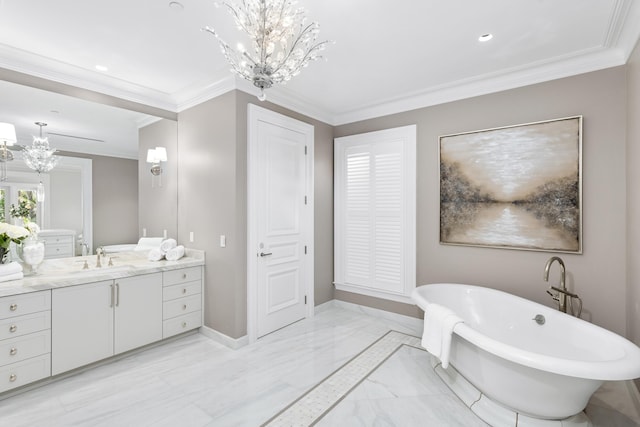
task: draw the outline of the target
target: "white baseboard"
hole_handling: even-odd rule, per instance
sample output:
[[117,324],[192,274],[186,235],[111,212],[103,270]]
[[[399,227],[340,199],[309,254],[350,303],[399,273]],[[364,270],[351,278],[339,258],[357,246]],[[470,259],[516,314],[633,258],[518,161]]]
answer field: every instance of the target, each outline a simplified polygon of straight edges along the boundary
[[203,335],[217,342],[230,348],[235,350],[245,346],[249,344],[249,340],[248,335],[246,335],[236,339],[230,337],[224,334],[206,326],[202,326],[199,331]]
[[315,307],[315,314],[321,312],[333,307],[335,307],[357,312],[376,317],[388,319],[392,321],[399,322],[410,326],[416,329],[421,329],[424,323],[423,319],[391,312],[379,309],[334,299]]

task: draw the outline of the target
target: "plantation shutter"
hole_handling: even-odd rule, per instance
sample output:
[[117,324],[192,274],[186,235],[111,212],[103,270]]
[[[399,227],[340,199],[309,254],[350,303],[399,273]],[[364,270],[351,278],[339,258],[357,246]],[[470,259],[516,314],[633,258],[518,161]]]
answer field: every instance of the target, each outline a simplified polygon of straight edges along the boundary
[[415,284],[415,125],[384,131],[339,138],[335,142],[335,253],[335,284],[338,289],[390,299],[405,301]]

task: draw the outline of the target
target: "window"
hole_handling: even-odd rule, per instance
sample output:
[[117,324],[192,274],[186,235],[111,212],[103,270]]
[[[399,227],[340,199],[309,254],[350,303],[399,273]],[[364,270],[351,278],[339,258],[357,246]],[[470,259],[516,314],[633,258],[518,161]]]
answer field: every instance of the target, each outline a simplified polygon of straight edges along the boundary
[[410,295],[415,286],[415,261],[416,255],[415,232],[416,166],[415,162],[416,144],[416,125],[398,128],[335,139],[334,175],[335,195],[334,217],[335,221],[335,284],[337,289],[410,303]]

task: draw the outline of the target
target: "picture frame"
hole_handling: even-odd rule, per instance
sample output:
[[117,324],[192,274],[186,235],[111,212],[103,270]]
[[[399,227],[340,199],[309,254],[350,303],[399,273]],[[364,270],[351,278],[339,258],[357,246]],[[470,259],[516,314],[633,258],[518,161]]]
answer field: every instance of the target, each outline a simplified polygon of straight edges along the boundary
[[572,253],[582,254],[582,116],[570,117],[441,136],[439,137],[440,215],[440,244]]

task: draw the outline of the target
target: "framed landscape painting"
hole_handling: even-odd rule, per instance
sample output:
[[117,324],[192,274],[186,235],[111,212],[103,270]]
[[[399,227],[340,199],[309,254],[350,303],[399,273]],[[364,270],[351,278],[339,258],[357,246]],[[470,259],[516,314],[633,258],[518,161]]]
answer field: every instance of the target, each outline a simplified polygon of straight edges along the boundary
[[440,168],[440,243],[445,244],[575,253],[582,253],[582,116],[572,117],[443,136],[439,140]]

